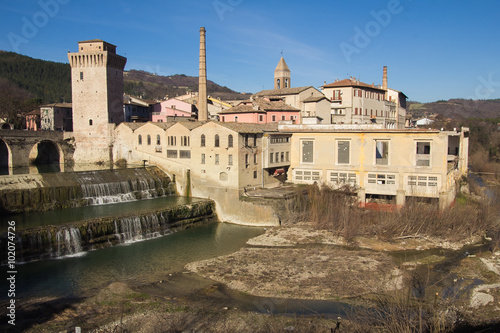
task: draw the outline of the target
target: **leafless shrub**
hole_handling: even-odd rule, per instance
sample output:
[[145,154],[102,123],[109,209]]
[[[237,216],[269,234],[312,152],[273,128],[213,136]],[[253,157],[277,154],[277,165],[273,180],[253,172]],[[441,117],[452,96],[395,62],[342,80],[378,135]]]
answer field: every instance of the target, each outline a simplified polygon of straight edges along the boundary
[[357,206],[358,200],[352,188],[347,187],[335,189],[325,186],[309,186],[300,190],[293,198],[282,203],[281,212],[282,221],[293,223],[297,221],[304,221],[311,222],[317,228],[330,230],[346,238],[350,242],[355,236],[363,234],[390,240],[409,237],[440,237],[447,240],[455,241],[476,235],[483,235],[488,231],[500,230],[500,225],[498,219],[498,207],[486,198],[472,200],[465,198],[453,207],[440,210],[437,204],[430,204],[417,199],[409,199],[404,206],[394,212],[374,211],[363,210]]

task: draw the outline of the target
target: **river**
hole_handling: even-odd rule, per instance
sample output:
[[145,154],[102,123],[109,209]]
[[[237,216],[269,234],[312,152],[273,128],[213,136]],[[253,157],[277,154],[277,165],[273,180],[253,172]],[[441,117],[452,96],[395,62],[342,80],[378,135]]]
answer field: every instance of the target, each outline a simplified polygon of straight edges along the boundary
[[[250,238],[263,233],[263,228],[248,227],[222,223],[210,223],[177,232],[158,238],[115,246],[50,260],[43,260],[17,265],[17,276],[16,285],[19,298],[48,296],[69,297],[84,296],[115,281],[125,282],[134,285],[146,284],[164,279],[170,274],[182,272],[185,264],[190,262],[214,257],[235,252]],[[4,298],[7,294],[6,290],[2,290],[0,295]]]

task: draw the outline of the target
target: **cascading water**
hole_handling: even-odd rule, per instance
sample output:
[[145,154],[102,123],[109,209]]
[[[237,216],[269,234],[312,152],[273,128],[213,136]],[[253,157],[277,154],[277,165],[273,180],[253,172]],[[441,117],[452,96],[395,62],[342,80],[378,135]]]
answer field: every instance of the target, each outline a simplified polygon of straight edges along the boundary
[[152,214],[139,216],[125,217],[120,218],[114,221],[115,233],[120,243],[128,243],[161,236],[168,232],[167,220],[162,213],[158,214],[154,213]]
[[114,182],[107,182],[103,179],[95,177],[88,176],[82,179],[83,183],[81,185],[83,198],[87,200],[90,205],[96,205],[132,201],[140,199],[148,199],[164,195],[166,192],[162,185],[161,181],[151,178],[146,178],[139,176],[134,179],[130,179],[126,181]]
[[73,227],[64,227],[58,231],[56,235],[57,249],[56,256],[60,257],[68,255],[73,255],[82,252],[81,239],[81,235],[79,230]]

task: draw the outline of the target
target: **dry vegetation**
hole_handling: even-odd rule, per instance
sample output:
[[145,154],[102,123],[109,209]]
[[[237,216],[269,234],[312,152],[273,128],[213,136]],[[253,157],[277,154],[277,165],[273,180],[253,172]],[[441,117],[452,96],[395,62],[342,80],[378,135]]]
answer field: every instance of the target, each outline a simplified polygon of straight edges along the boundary
[[455,206],[440,211],[437,206],[415,200],[408,200],[405,206],[393,212],[367,210],[358,207],[356,194],[348,187],[337,190],[324,186],[320,188],[314,185],[299,189],[291,200],[281,203],[278,209],[282,222],[292,224],[298,221],[311,221],[316,228],[330,230],[343,237],[348,241],[353,241],[356,236],[373,236],[383,240],[390,240],[414,237],[437,237],[451,241],[463,240],[475,236],[482,236],[489,232],[498,234],[500,228],[498,220],[498,207],[485,198],[473,200],[467,199],[460,195]]

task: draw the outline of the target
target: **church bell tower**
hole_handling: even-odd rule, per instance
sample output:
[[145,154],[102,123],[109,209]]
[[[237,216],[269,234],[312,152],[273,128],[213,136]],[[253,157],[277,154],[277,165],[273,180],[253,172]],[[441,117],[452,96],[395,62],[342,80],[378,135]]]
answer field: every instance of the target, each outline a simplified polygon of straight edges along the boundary
[[277,89],[290,88],[290,81],[291,79],[290,70],[287,65],[283,57],[281,57],[277,66],[274,72],[274,87],[275,91]]

